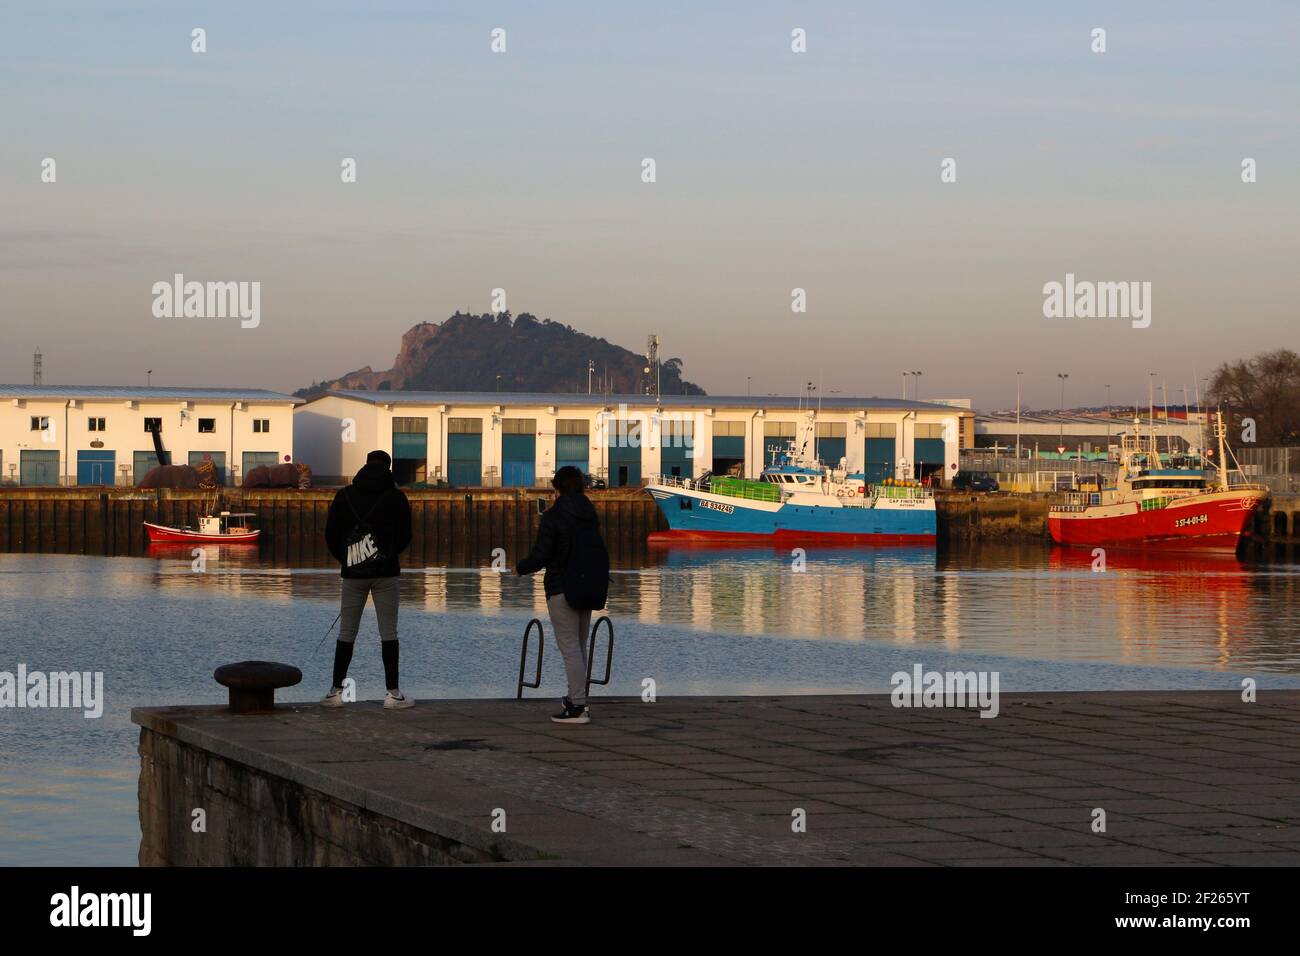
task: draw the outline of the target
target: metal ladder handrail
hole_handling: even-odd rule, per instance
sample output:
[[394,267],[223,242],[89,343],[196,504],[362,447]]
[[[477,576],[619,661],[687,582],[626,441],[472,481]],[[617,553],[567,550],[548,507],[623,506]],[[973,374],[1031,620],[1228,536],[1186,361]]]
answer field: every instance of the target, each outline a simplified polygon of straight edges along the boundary
[[[544,644],[544,627],[539,618],[534,618],[529,621],[524,633],[521,654],[516,699],[522,699],[524,687],[537,688],[541,685]],[[524,677],[529,640],[533,625],[537,626],[539,638],[535,677],[533,682],[525,682]]]
[[[587,652],[587,665],[586,688],[589,693],[592,684],[601,685],[609,685],[612,668],[612,658],[614,643],[614,631],[611,618],[605,615],[596,620],[592,627]],[[592,676],[592,669],[594,662],[594,651],[597,631],[601,623],[606,623],[608,632],[607,652],[604,678],[595,680]]]

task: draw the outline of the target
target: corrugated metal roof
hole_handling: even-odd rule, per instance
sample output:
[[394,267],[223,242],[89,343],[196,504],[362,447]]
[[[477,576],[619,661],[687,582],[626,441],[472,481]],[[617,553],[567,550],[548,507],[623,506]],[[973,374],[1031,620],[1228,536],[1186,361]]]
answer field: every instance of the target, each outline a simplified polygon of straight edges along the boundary
[[[327,394],[375,404],[429,405],[434,404],[465,405],[553,405],[571,407],[617,407],[620,403],[632,406],[653,406],[656,400],[646,395],[595,395],[562,393],[466,392],[331,390]],[[657,403],[664,407],[703,407],[720,408],[795,409],[808,406],[807,398],[770,396],[663,395]],[[950,406],[910,400],[882,398],[850,398],[835,396],[820,399],[822,410],[879,410],[966,411]],[[811,404],[816,407],[819,401],[815,396]]]
[[260,389],[240,389],[187,387],[91,386],[54,385],[44,386],[0,384],[0,398],[51,399],[57,400],[80,399],[167,400],[181,401],[192,400],[267,402],[303,404],[303,399],[291,395]]

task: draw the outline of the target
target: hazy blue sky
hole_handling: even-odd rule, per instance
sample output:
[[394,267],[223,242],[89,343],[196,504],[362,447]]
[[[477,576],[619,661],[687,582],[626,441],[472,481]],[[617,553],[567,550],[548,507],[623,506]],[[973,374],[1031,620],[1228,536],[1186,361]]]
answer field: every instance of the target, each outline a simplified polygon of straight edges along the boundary
[[[649,331],[712,393],[789,392],[808,378],[845,393],[898,395],[902,369],[922,370],[921,396],[971,396],[983,407],[1014,402],[1015,369],[1023,369],[1027,403],[1055,405],[1059,370],[1070,374],[1067,402],[1145,399],[1147,370],[1161,371],[1173,397],[1221,360],[1300,343],[1300,4],[1286,3],[304,3],[5,3],[0,31],[0,381],[30,382],[31,351],[43,348],[47,383],[142,383],[149,367],[155,384],[296,387],[367,364],[387,368],[407,327],[461,310],[488,311],[493,287],[506,288],[510,309],[553,318],[639,351]],[[1120,319],[1044,320],[1042,286],[1070,272],[1083,279],[1153,283],[1153,324],[1141,330]],[[155,319],[151,286],[179,271],[189,279],[261,281],[261,326],[242,330],[237,320]],[[807,289],[808,314],[790,313],[791,288]],[[357,158],[358,183],[340,183],[342,158]],[[1242,157],[1258,160],[1258,183],[1241,183]],[[191,28],[206,28],[208,53],[191,53]],[[957,158],[957,183],[940,183],[942,158]],[[808,53],[790,52],[792,28],[807,30]],[[57,184],[40,182],[42,158],[56,158]],[[1092,27],[1107,29],[1107,53],[1090,51]],[[507,53],[489,51],[492,28],[507,30]],[[657,160],[657,183],[641,182],[642,157]]]

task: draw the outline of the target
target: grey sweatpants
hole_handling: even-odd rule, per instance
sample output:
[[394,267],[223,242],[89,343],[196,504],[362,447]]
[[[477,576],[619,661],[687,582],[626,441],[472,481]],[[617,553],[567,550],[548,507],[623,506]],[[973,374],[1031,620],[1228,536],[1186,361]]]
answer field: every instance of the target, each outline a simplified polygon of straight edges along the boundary
[[586,651],[591,623],[592,611],[575,611],[568,603],[563,594],[557,594],[547,599],[547,607],[557,646],[564,660],[568,689],[568,697],[574,705],[587,704],[587,666]]
[[339,642],[354,643],[368,596],[373,596],[381,641],[397,641],[397,633],[399,598],[399,577],[392,576],[371,579],[351,578],[342,578],[342,591]]

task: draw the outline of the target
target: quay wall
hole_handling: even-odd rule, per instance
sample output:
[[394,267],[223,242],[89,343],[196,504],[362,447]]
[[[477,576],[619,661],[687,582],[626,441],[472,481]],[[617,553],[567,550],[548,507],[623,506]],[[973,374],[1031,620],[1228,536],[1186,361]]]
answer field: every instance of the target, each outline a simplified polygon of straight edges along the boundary
[[[416,866],[491,863],[528,856],[484,839],[483,835],[454,824],[417,826],[361,805],[363,796],[355,803],[302,783],[289,768],[272,773],[145,726],[141,728],[138,797],[141,838],[138,860],[140,866]],[[202,828],[196,826],[195,810],[202,810]]]
[[[0,488],[0,553],[59,553],[143,556],[148,550],[143,521],[174,525],[195,525],[212,497],[193,490],[112,488]],[[540,489],[408,490],[413,520],[413,540],[407,559],[412,566],[489,566],[495,549],[502,548],[511,564],[533,545],[539,520],[538,503],[548,498]],[[221,506],[224,510],[253,512],[262,534],[261,557],[294,565],[331,564],[323,539],[326,517],[335,488],[226,491]],[[952,542],[1048,540],[1047,511],[1060,494],[975,494],[941,491],[937,496],[939,539]],[[615,566],[634,566],[644,553],[647,534],[668,528],[654,501],[638,488],[591,491]],[[1258,543],[1300,544],[1300,495],[1276,494],[1257,516],[1254,534]],[[165,545],[182,551],[189,544]]]

